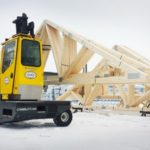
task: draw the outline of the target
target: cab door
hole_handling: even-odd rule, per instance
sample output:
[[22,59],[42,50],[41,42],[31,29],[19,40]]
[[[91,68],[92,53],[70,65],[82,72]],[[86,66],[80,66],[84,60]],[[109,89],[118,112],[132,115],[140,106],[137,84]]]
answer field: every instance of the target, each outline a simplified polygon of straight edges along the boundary
[[13,94],[14,77],[15,72],[15,68],[16,62],[15,64],[16,54],[16,50],[17,40],[15,39],[16,40],[12,40],[5,43],[2,49],[2,60],[1,77],[1,89],[2,99],[6,99],[7,101],[9,94]]

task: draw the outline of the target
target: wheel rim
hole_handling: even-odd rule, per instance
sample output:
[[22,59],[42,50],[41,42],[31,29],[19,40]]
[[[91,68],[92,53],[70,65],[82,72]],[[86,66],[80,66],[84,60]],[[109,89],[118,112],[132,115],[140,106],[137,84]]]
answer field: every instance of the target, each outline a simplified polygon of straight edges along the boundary
[[61,121],[63,122],[67,122],[69,119],[69,114],[66,112],[65,112],[61,114]]

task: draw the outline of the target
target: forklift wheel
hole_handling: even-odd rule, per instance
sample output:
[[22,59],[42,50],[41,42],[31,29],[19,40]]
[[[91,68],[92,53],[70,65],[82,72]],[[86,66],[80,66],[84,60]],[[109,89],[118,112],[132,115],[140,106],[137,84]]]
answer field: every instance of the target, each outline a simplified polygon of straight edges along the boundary
[[55,116],[57,117],[53,119],[55,124],[58,126],[62,126],[63,127],[67,126],[71,123],[72,119],[72,112],[69,110],[66,111],[57,116]]

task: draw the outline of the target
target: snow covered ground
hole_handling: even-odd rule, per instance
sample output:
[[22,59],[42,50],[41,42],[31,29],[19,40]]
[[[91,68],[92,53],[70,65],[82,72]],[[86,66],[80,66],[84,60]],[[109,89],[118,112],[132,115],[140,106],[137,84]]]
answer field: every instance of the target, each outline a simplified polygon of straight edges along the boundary
[[141,117],[138,113],[122,112],[117,112],[102,110],[104,111],[95,112],[89,113],[91,112],[75,113],[74,116],[73,121],[71,125],[67,127],[56,127],[53,123],[53,121],[48,119],[44,120],[34,120],[11,124],[1,125],[0,128],[0,150],[150,150],[150,117]]

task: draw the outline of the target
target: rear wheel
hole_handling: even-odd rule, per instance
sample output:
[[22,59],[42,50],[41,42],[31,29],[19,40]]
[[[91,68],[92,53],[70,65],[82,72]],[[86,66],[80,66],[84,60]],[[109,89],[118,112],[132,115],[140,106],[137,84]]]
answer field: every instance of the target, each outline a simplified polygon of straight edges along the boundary
[[72,112],[69,110],[66,111],[62,113],[57,116],[55,116],[57,117],[53,119],[55,124],[58,126],[64,126],[64,127],[69,125],[71,123],[72,119]]

